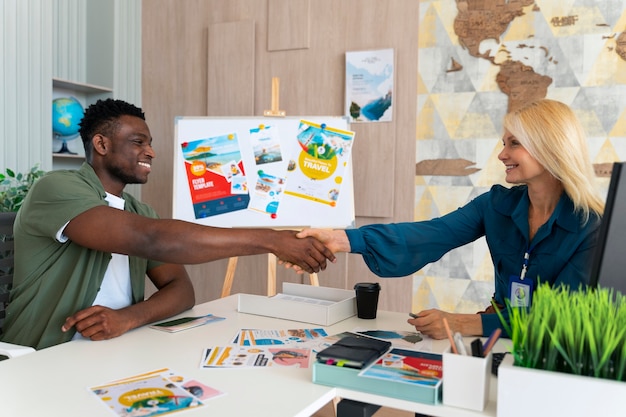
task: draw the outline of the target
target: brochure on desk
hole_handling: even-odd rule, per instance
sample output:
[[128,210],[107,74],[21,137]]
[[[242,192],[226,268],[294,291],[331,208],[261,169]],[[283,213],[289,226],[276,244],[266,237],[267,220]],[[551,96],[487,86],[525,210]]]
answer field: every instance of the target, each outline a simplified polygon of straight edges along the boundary
[[272,345],[281,345],[308,342],[327,336],[326,331],[322,328],[300,328],[296,329],[243,329],[239,330],[232,340],[231,344],[243,346]]
[[149,326],[150,328],[167,332],[173,333],[189,329],[211,323],[225,320],[225,318],[211,314],[207,314],[207,315],[195,317],[184,317],[154,324]]
[[309,364],[311,355],[311,350],[307,348],[299,348],[293,345],[277,346],[242,346],[231,345],[227,346],[214,346],[203,350],[201,368],[257,368],[278,367],[309,368]]
[[442,381],[443,372],[442,365],[442,356],[437,354],[394,348],[371,365],[360,372],[359,376],[378,379],[384,381],[390,381],[416,385],[421,385],[438,386]]
[[224,393],[193,379],[189,379],[174,371],[166,368],[125,378],[89,388],[91,392],[101,400],[113,414],[121,417],[140,416],[144,417],[164,415],[180,411],[202,407],[207,400],[223,395]]

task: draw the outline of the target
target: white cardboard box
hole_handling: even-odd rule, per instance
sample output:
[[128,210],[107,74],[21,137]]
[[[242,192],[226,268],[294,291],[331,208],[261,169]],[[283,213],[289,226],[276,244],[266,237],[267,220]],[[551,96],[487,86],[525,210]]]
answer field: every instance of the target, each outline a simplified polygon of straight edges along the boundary
[[283,283],[283,292],[271,297],[247,294],[239,294],[238,305],[238,312],[247,313],[323,325],[331,325],[357,314],[356,305],[355,291],[325,287],[288,283]]

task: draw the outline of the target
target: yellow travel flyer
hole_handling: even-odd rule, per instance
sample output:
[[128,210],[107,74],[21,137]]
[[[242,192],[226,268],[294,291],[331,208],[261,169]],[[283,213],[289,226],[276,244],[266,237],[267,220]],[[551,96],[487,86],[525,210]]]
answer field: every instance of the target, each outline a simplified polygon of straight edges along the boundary
[[294,139],[298,142],[298,150],[289,162],[287,172],[285,194],[335,207],[341,193],[341,185],[344,181],[344,173],[349,162],[354,138],[354,132],[335,128],[301,119],[297,135]]
[[89,388],[115,415],[122,417],[133,417],[138,416],[147,417],[164,415],[179,411],[198,408],[204,405],[205,400],[219,396],[223,393],[198,381],[185,378],[179,374],[166,368],[130,377]]

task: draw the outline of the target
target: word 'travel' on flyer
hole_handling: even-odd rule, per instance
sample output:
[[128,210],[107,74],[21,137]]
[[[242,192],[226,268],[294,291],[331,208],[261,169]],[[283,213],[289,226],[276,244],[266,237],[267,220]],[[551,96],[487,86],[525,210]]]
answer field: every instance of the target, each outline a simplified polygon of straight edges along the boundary
[[336,206],[340,194],[341,186],[344,180],[344,172],[349,161],[354,138],[354,132],[334,128],[301,119],[296,139],[299,146],[297,154],[289,161],[285,194],[332,206]]

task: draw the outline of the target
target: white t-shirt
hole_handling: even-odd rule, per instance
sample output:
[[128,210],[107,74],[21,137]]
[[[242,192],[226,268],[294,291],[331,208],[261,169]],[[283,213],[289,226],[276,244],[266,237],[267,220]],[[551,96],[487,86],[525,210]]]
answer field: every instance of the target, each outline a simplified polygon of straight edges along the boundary
[[[129,260],[127,255],[113,253],[112,258],[108,266],[100,289],[94,301],[93,305],[100,305],[115,309],[120,309],[128,306],[132,304],[132,293],[130,277]],[[110,206],[124,211],[125,200],[106,192],[106,199]]]
[[[99,291],[94,301],[93,305],[99,305],[108,307],[112,309],[120,309],[128,306],[132,304],[132,291],[130,277],[129,260],[127,255],[113,253],[112,258],[107,268]],[[124,209],[125,202],[123,199],[111,194],[106,193],[106,200],[110,206],[122,210]],[[64,225],[57,235],[57,239],[62,243],[69,239],[62,233],[66,225]],[[83,338],[80,333],[76,333],[72,340]]]

